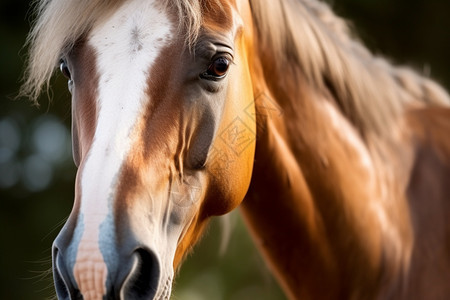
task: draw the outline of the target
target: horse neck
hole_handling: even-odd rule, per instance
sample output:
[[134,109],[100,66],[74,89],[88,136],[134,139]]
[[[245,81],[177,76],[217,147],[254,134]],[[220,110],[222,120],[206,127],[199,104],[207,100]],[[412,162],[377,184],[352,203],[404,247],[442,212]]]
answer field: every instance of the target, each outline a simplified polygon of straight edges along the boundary
[[[260,248],[291,298],[332,298],[340,295],[345,298],[364,298],[365,293],[383,293],[379,288],[381,281],[391,280],[400,273],[410,254],[411,238],[406,202],[402,193],[407,180],[406,173],[391,175],[389,171],[409,168],[410,158],[398,159],[405,148],[398,152],[390,151],[400,146],[400,136],[396,142],[383,143],[378,140],[375,144],[380,148],[390,149],[383,152],[385,165],[394,164],[388,168],[381,164],[358,132],[334,105],[330,94],[312,87],[298,69],[288,66],[278,73],[269,60],[266,64],[254,67],[254,81],[258,136],[252,182],[248,195],[242,205],[242,211]],[[267,108],[270,104],[278,109],[267,113]],[[404,178],[394,182],[393,178]],[[389,198],[396,200],[385,201]]]

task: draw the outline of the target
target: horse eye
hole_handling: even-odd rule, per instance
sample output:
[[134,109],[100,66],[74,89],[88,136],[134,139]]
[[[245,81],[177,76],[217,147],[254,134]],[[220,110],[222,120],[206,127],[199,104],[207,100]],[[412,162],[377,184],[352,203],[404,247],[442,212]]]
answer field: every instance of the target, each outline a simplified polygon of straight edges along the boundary
[[207,70],[203,73],[201,77],[205,79],[212,80],[216,80],[224,78],[227,73],[228,70],[230,65],[230,60],[223,56],[219,57],[217,57],[209,66]]
[[60,65],[60,70],[63,75],[69,80],[71,80],[71,74],[69,69],[65,60],[61,60]]

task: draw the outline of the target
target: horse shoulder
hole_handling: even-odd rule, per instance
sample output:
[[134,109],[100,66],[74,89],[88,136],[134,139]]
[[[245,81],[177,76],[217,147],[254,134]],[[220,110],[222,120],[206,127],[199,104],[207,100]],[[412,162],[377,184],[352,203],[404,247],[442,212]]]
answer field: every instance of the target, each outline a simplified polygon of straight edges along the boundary
[[407,194],[410,208],[411,219],[414,233],[414,244],[411,262],[409,269],[408,294],[417,296],[421,299],[443,299],[444,295],[449,295],[450,291],[448,284],[450,280],[450,179],[450,108],[440,107],[428,107],[409,111],[407,117],[408,123],[410,127],[415,149],[415,158],[407,190]]
[[415,149],[415,158],[409,186],[409,191],[414,191],[420,194],[426,189],[430,191],[425,195],[438,197],[450,200],[450,108],[444,107],[428,107],[409,111],[407,116],[408,124],[411,129],[411,134]]

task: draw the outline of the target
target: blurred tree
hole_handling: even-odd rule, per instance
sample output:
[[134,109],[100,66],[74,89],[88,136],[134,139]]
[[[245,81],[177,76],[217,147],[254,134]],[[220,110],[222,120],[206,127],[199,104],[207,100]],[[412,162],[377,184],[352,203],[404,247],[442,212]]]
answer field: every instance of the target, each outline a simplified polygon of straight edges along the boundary
[[[24,100],[12,101],[18,90],[26,49],[22,49],[29,26],[29,0],[2,0],[0,4],[0,222],[0,299],[47,299],[54,293],[49,272],[51,243],[72,207],[75,169],[71,160],[68,136],[70,121],[70,103],[65,81],[58,75],[54,81],[54,100],[52,106],[43,95],[40,110]],[[356,30],[362,38],[375,52],[394,58],[396,62],[414,66],[421,72],[425,72],[450,88],[450,19],[446,16],[450,8],[450,1],[432,0],[337,0],[332,3],[339,14],[352,21]],[[175,299],[221,299],[284,299],[269,273],[265,269],[261,258],[256,253],[238,216],[235,212],[229,219],[235,228],[225,255],[219,255],[220,229],[216,221],[207,236],[183,268],[175,290]]]

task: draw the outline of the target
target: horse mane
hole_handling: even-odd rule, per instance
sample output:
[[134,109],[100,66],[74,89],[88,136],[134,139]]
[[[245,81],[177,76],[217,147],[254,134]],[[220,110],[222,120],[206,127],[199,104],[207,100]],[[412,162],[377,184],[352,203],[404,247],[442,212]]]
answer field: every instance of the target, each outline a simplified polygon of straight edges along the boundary
[[321,89],[329,89],[343,115],[347,117],[362,134],[388,132],[406,106],[441,105],[450,105],[450,98],[446,91],[434,82],[405,67],[395,67],[384,58],[375,56],[352,35],[347,23],[333,12],[328,4],[315,0],[250,0],[254,19],[258,30],[260,49],[270,49],[277,60],[280,72],[284,73],[284,66],[296,63],[310,83]]
[[[254,21],[258,30],[259,39],[262,48],[272,49],[277,58],[280,70],[287,64],[296,63],[310,83],[321,89],[329,89],[343,114],[358,128],[363,132],[370,130],[377,132],[389,130],[390,125],[408,104],[427,105],[425,104],[448,105],[450,101],[448,94],[437,84],[409,69],[394,67],[387,60],[375,56],[357,40],[353,38],[346,22],[334,14],[328,4],[314,0],[250,0]],[[47,87],[62,54],[70,50],[76,42],[98,22],[111,13],[127,0],[40,0],[35,7],[37,18],[27,40],[30,50],[21,93],[36,101],[43,87]],[[184,26],[188,43],[194,43],[202,24],[202,15],[205,0],[162,0],[162,4],[170,6],[178,11],[180,26]],[[221,7],[219,0],[207,0],[217,7]]]

